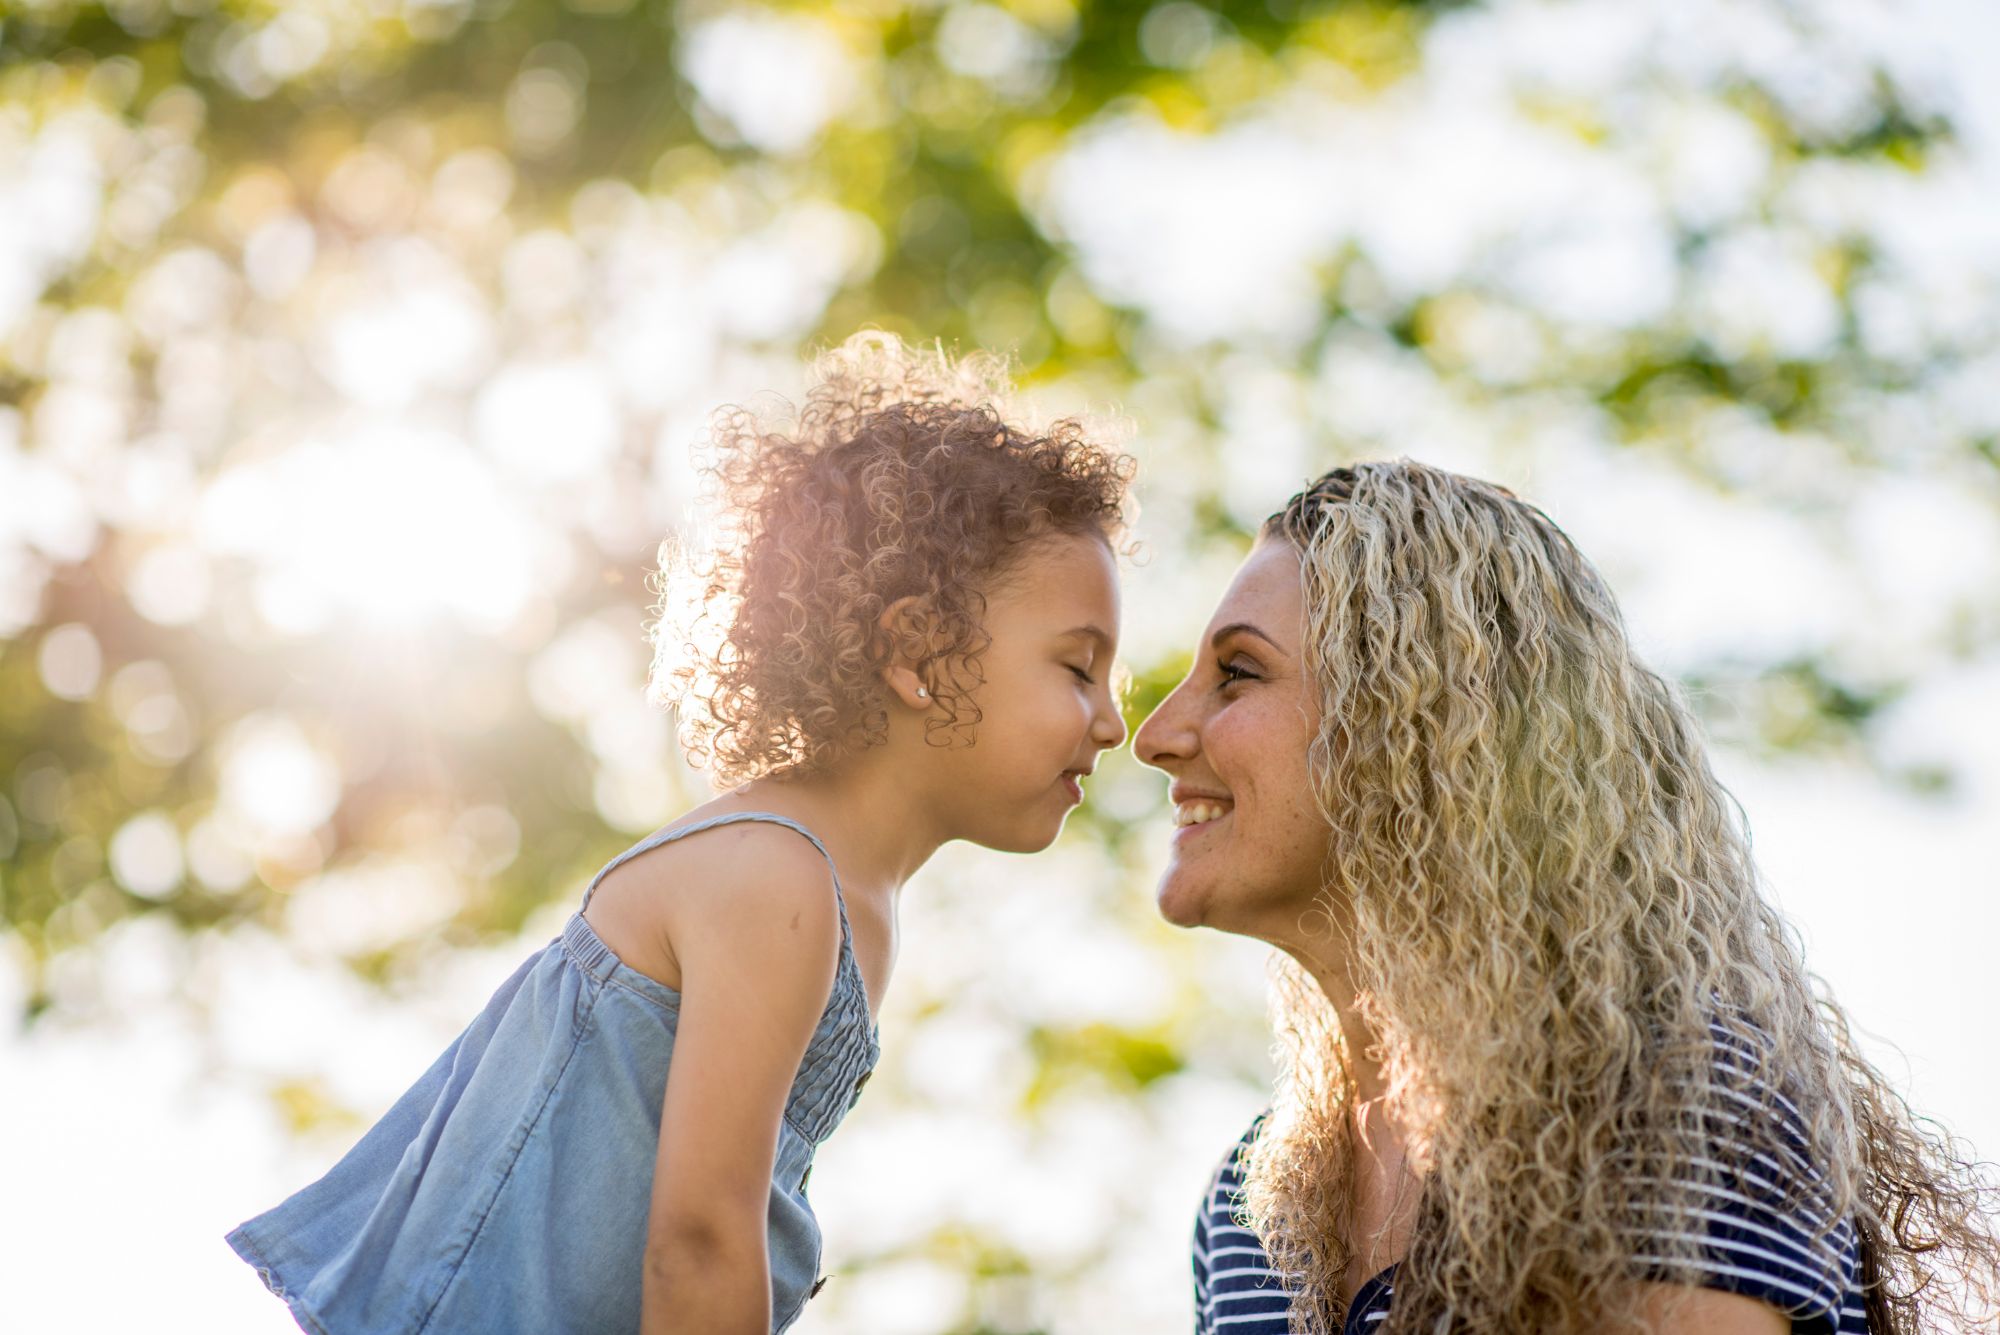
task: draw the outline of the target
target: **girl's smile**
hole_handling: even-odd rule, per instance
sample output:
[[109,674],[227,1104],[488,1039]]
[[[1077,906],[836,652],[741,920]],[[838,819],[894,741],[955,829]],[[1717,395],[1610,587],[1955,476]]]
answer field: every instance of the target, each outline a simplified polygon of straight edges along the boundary
[[[897,777],[933,795],[929,804],[951,836],[1005,852],[1034,852],[1053,844],[1069,812],[1083,800],[1082,777],[1093,771],[1098,753],[1123,743],[1127,733],[1111,688],[1121,607],[1116,558],[1105,539],[1087,534],[1055,533],[1036,538],[983,597],[982,629],[988,642],[979,659],[982,679],[972,697],[979,721],[973,746],[925,745],[926,732],[894,759]],[[1054,778],[1034,779],[1062,763]]]

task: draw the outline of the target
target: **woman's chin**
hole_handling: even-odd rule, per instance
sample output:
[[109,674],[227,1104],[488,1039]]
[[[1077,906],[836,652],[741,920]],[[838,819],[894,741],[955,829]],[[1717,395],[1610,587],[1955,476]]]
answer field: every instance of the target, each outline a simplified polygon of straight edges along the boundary
[[1156,893],[1156,908],[1164,920],[1178,927],[1194,927],[1203,924],[1206,897],[1188,877],[1177,875],[1171,868],[1163,878]]

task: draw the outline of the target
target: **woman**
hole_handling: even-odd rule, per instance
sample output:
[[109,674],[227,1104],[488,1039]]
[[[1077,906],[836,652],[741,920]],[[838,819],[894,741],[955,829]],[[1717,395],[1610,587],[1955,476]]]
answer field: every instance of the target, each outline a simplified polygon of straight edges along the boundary
[[1432,1332],[1910,1332],[1990,1308],[2000,1287],[1990,1183],[1927,1132],[1853,1043],[1840,1007],[1816,994],[1790,930],[1760,894],[1747,843],[1680,695],[1637,660],[1608,587],[1551,520],[1505,488],[1402,460],[1333,470],[1270,518],[1211,621],[1189,674],[1135,735],[1137,756],[1172,775],[1177,831],[1157,902],[1169,921],[1251,935],[1275,945],[1273,1011],[1285,1060],[1273,1104],[1221,1163],[1196,1228],[1195,1278],[1201,1332]]

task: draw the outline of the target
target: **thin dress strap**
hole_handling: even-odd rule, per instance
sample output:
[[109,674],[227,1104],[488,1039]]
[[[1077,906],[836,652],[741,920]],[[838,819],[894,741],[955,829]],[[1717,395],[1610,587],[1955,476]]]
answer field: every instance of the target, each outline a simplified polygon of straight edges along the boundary
[[750,821],[781,824],[794,830],[808,839],[826,859],[833,881],[844,946],[851,948],[851,934],[838,872],[830,853],[816,835],[793,819],[773,812],[749,811],[720,814],[685,826],[664,828],[648,836],[616,857],[599,871],[585,891],[579,911],[587,907],[591,896],[605,875],[632,857],[685,836],[722,825]]

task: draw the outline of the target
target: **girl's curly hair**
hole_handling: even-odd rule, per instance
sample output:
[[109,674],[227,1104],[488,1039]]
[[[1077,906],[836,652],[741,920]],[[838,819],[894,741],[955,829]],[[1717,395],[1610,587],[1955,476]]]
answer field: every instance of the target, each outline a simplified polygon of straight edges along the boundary
[[[1846,1014],[1803,960],[1795,932],[1762,893],[1742,812],[1717,778],[1682,690],[1639,661],[1608,585],[1545,513],[1499,486],[1402,459],[1334,469],[1266,521],[1262,536],[1296,548],[1303,574],[1305,663],[1322,718],[1308,755],[1331,846],[1322,908],[1350,934],[1352,976],[1414,1164],[1426,1170],[1418,1225],[1381,1335],[1444,1329],[1547,1335],[1631,1329],[1631,1220],[1692,1216],[1720,1169],[1712,1128],[1732,1123],[1766,1164],[1786,1162],[1788,1123],[1769,1091],[1790,1093],[1806,1157],[1823,1172],[1817,1198],[1792,1202],[1828,1249],[1840,1220],[1852,1218],[1870,1329],[1880,1335],[1991,1327],[2000,1278],[1991,1173],[1931,1119],[1914,1113],[1854,1041]],[[1293,1329],[1338,1331],[1346,1318],[1341,1279],[1359,1247],[1345,1216],[1354,1163],[1352,1055],[1324,991],[1283,953],[1274,955],[1272,1010],[1284,1065],[1270,1121],[1246,1158],[1246,1207],[1292,1292]],[[1692,1231],[1649,1240],[1666,1275],[1694,1283]],[[1715,1062],[1714,1024],[1757,1057],[1739,1079]],[[1738,1115],[1753,1095],[1764,1115]]]
[[[879,670],[899,647],[918,660],[937,709],[925,725],[969,740],[980,715],[970,696],[982,679],[977,660],[989,642],[981,626],[985,603],[1035,539],[1052,534],[1095,535],[1122,553],[1133,458],[1092,440],[1097,429],[1072,416],[1031,431],[1010,418],[1007,359],[979,351],[954,359],[938,348],[907,348],[894,334],[864,330],[817,357],[804,403],[786,420],[771,422],[738,405],[716,410],[704,472],[715,486],[720,532],[705,560],[686,560],[671,539],[663,545],[649,699],[676,708],[689,760],[730,786],[756,777],[816,773],[885,738],[888,716]],[[909,594],[920,599],[886,636],[877,624],[885,608]]]

